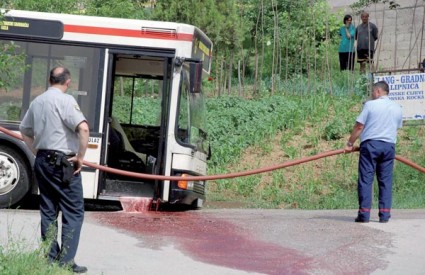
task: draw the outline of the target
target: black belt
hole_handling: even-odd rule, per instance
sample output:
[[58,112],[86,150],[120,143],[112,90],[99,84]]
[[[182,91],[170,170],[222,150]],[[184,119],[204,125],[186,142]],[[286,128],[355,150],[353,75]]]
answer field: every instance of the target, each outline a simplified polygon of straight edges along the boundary
[[65,156],[72,157],[76,155],[77,154],[72,153],[70,154],[66,154],[60,151],[56,150],[52,150],[41,149],[37,151],[39,152],[37,153],[40,153],[44,155],[52,155]]
[[59,166],[62,164],[62,159],[66,159],[75,156],[75,154],[70,154],[68,155],[60,151],[54,150],[45,150],[41,149],[43,150],[38,150],[37,155],[37,156],[41,157],[45,157],[49,163],[49,164]]
[[37,157],[41,157],[46,159],[48,163],[48,165],[52,166],[61,167],[63,172],[62,176],[62,180],[65,184],[69,184],[74,174],[74,165],[73,163],[68,161],[68,158],[75,156],[75,154],[70,154],[68,155],[60,151],[52,150],[38,150],[37,155]]

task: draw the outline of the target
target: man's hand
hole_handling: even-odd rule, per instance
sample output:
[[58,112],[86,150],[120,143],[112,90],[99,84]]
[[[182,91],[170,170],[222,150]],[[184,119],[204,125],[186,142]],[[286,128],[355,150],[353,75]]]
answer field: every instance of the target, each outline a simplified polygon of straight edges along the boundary
[[347,143],[347,144],[344,149],[344,152],[351,152],[355,149],[354,148],[352,144],[351,145]]
[[358,122],[356,122],[353,128],[352,132],[344,149],[345,152],[351,152],[354,150],[354,146],[353,148],[355,142],[361,134],[364,128],[364,125]]
[[72,163],[73,163],[74,167],[74,174],[76,174],[80,172],[83,165],[83,158],[80,158],[76,156],[72,157],[67,160]]

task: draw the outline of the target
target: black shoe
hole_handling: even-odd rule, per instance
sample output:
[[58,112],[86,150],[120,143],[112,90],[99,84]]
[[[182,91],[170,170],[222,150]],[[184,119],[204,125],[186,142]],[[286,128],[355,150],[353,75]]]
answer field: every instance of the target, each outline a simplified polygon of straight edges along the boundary
[[355,222],[360,223],[368,223],[369,221],[370,220],[365,220],[361,218],[357,217],[356,219],[355,217]]
[[72,271],[75,273],[85,273],[89,270],[84,266],[80,266],[74,263],[71,267]]
[[388,223],[389,220],[387,219],[379,219],[379,223]]

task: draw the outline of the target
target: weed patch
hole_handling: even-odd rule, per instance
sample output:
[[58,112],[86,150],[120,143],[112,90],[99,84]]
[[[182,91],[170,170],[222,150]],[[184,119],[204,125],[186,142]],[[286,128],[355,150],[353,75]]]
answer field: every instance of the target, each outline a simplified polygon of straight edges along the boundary
[[[212,98],[208,100],[209,130],[213,155],[210,164],[209,174],[243,171],[277,164],[331,150],[343,149],[356,118],[362,107],[363,98],[355,94],[349,97],[325,94],[319,94],[298,96],[292,95],[278,95],[256,100],[230,97]],[[252,207],[273,208],[324,209],[350,209],[357,208],[357,175],[358,153],[339,155],[263,174],[235,179],[217,181],[209,184],[208,200],[213,200],[217,198],[221,201],[251,202],[247,204]],[[425,207],[425,175],[401,163],[396,163],[394,171],[394,185],[393,208],[418,208]],[[423,166],[425,165],[425,125],[404,126],[399,133],[399,139],[396,150],[397,154],[406,157]],[[377,202],[377,192],[373,193]]]

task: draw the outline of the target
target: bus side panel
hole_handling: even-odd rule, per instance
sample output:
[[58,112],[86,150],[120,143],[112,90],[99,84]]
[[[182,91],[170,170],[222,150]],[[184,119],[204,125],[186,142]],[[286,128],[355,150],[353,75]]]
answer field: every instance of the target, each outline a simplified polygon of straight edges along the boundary
[[[102,137],[104,132],[105,118],[105,114],[106,88],[107,82],[108,72],[109,50],[105,49],[103,64],[103,71],[100,71],[98,82],[98,91],[101,95],[99,105],[97,106],[102,106],[98,109],[99,115],[99,123],[98,128],[100,132],[98,133],[91,133],[88,146],[85,157],[85,161],[92,162],[96,164],[103,164],[102,159],[107,156],[103,149],[102,151],[102,145],[104,142],[108,142],[107,137],[105,141]],[[99,194],[100,174],[100,170],[88,169],[82,171],[82,175],[83,189],[84,198],[93,199],[97,199]]]
[[98,172],[99,171],[96,170],[92,171],[85,171],[81,172],[83,187],[83,197],[86,199],[96,199],[97,197],[97,190],[98,184],[97,186],[98,178]]
[[[99,171],[91,168],[83,168],[82,175],[83,188],[84,198],[95,199],[97,198],[98,186]],[[88,146],[84,160],[90,162],[94,163],[99,164],[101,154],[101,150],[102,138],[100,137],[93,137],[95,136],[99,136],[102,134],[96,134],[92,133],[90,139],[89,137],[89,142]]]
[[192,171],[200,175],[205,175],[207,171],[207,163],[200,160],[200,158],[194,157],[189,155],[179,154],[173,154],[172,168],[173,170]]

